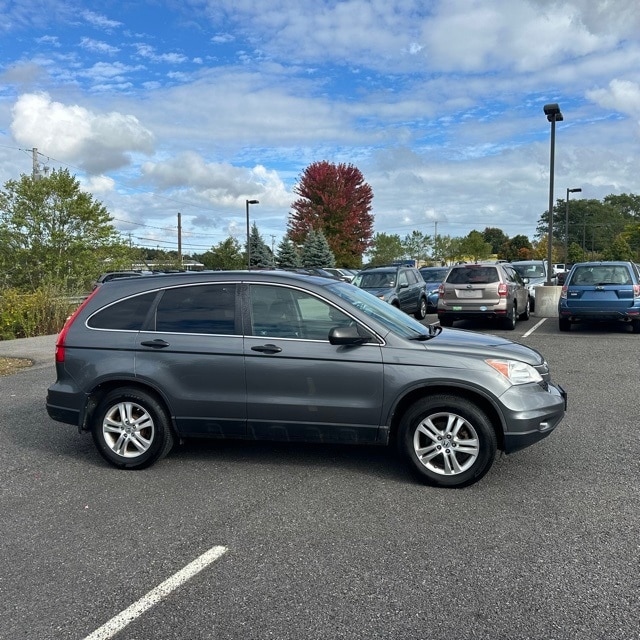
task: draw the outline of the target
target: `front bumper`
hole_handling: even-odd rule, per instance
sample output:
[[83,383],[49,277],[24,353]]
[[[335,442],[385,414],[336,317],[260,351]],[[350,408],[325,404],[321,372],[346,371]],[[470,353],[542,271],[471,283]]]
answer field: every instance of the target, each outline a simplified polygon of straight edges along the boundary
[[527,447],[548,436],[558,425],[564,417],[567,407],[567,392],[560,386],[552,383],[548,383],[545,390],[541,388],[539,393],[528,395],[524,404],[517,387],[513,387],[501,398],[510,410],[507,416],[507,422],[504,433],[504,452],[508,454]]

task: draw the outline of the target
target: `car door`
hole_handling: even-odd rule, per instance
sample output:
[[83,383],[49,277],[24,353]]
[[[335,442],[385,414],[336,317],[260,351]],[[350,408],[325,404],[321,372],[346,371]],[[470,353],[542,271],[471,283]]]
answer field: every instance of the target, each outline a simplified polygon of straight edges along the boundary
[[237,285],[233,283],[206,283],[195,285],[171,287],[162,292],[146,328],[138,334],[136,341],[135,374],[161,392],[166,398],[179,431],[184,435],[219,437],[233,437],[244,436],[246,432],[246,389],[243,344],[236,302]]
[[331,303],[306,291],[294,287],[269,284],[251,284],[246,287],[244,355],[246,370],[248,436],[258,439],[296,440],[328,442],[375,442],[377,437],[383,398],[383,372],[381,348],[377,341],[362,345],[334,346],[327,340],[331,327],[353,324],[354,319]]
[[399,304],[401,309],[406,312],[411,313],[417,308],[417,300],[415,296],[416,291],[416,287],[411,285],[415,284],[415,278],[412,278],[412,274],[408,270],[404,269],[398,271],[397,284],[397,288]]

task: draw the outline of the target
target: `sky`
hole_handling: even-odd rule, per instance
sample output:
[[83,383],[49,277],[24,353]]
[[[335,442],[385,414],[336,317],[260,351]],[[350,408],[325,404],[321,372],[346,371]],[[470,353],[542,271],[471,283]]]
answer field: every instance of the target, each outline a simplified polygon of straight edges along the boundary
[[284,236],[296,186],[307,165],[321,161],[355,165],[373,190],[374,232],[405,236],[416,230],[428,235],[466,236],[469,232],[497,226],[510,237],[522,234],[534,240],[539,217],[549,208],[551,129],[543,110],[544,104],[558,103],[565,120],[556,124],[553,198],[565,200],[567,188],[582,188],[570,198],[602,199],[609,194],[640,193],[640,12],[636,0],[281,0],[100,0],[0,0],[0,187],[12,179],[38,171],[67,168],[109,212],[121,233],[137,246],[177,250],[179,213],[183,254],[203,253],[232,235],[244,246],[246,238],[246,200],[259,200],[248,209],[265,242],[276,249]]

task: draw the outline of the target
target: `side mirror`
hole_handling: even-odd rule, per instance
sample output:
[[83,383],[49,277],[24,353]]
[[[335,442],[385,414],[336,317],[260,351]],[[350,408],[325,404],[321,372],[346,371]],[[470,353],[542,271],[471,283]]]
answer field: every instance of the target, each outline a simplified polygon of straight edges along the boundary
[[329,342],[333,345],[357,345],[366,343],[371,339],[371,335],[361,335],[357,326],[353,325],[352,326],[340,327],[333,327],[329,332]]

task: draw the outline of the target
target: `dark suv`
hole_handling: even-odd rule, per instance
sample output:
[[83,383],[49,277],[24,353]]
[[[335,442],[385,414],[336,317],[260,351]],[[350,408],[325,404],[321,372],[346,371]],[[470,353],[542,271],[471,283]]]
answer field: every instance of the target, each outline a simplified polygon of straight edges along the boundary
[[394,265],[367,268],[358,273],[353,280],[352,283],[390,304],[401,309],[407,313],[412,314],[418,319],[424,319],[427,313],[428,304],[426,283],[418,270],[414,267]]
[[193,437],[385,445],[393,441],[423,481],[440,486],[464,486],[479,480],[490,468],[498,448],[508,453],[526,447],[550,434],[565,415],[565,393],[551,382],[548,365],[539,352],[505,339],[421,324],[383,301],[350,284],[336,280],[281,271],[169,273],[109,281],[97,288],[66,323],[56,344],[56,381],[48,389],[46,406],[50,417],[91,432],[100,455],[117,467],[134,469],[148,466],[169,452],[174,442]]
[[530,301],[526,284],[529,280],[521,278],[510,263],[468,263],[452,266],[440,287],[437,308],[438,318],[442,326],[451,326],[455,320],[474,318],[486,318],[500,320],[506,328],[511,330],[515,328],[517,318],[525,320],[530,318]]

